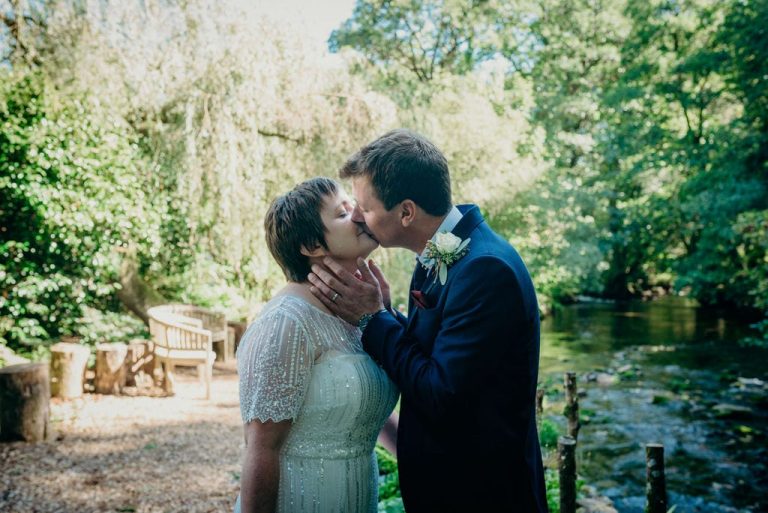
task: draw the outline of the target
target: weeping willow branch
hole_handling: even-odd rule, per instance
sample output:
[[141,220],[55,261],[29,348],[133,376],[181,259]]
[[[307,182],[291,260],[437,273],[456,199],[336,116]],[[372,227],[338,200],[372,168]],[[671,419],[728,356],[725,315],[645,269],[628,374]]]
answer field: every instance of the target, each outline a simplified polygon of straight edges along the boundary
[[293,142],[297,144],[302,144],[306,142],[306,139],[303,137],[292,137],[288,135],[278,132],[274,132],[261,129],[258,129],[257,132],[259,134],[266,137],[273,137]]

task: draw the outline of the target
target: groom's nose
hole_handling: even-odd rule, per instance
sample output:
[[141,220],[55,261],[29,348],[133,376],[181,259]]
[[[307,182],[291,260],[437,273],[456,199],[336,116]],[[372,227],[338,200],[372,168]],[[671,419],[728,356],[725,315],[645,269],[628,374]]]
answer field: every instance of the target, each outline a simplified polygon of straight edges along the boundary
[[365,223],[365,220],[359,207],[359,206],[356,205],[353,209],[351,218],[353,222],[360,223]]

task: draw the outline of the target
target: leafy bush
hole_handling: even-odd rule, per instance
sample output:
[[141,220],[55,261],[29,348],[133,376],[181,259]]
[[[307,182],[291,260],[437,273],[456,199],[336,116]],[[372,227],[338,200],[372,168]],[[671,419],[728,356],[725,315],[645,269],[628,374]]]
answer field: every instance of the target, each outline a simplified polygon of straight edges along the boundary
[[402,501],[400,494],[399,479],[396,460],[388,451],[377,444],[375,451],[377,458],[379,470],[379,498],[378,511],[381,513],[400,513],[404,512]]
[[545,469],[545,482],[546,496],[548,507],[550,513],[559,513],[560,509],[559,508],[559,474],[557,470],[549,469]]
[[116,312],[106,312],[85,306],[83,310],[83,316],[77,320],[76,334],[81,337],[81,343],[92,346],[98,343],[125,342],[138,338],[149,338],[147,327],[142,321],[133,315]]
[[539,436],[541,445],[546,448],[556,448],[559,435],[559,431],[557,425],[552,421],[548,419],[543,419],[539,427]]
[[35,353],[61,334],[74,334],[86,306],[106,311],[120,310],[115,294],[122,251],[133,245],[146,260],[157,254],[160,245],[159,220],[148,196],[143,178],[152,174],[152,167],[143,160],[129,129],[117,119],[100,116],[85,96],[61,98],[41,72],[2,71],[0,83],[0,194],[4,198],[0,211],[0,342],[24,353]]

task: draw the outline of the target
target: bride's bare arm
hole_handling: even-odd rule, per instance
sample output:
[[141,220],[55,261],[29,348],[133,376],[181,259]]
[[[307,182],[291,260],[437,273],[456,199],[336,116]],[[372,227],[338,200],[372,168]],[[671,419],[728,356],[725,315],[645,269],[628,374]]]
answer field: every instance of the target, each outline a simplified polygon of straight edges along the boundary
[[396,458],[397,456],[397,432],[399,417],[397,412],[392,412],[392,413],[385,423],[380,432],[378,438],[378,443],[380,444]]
[[246,446],[246,453],[244,458],[241,479],[241,490],[240,495],[241,513],[274,513],[276,506],[280,473],[279,452],[286,438],[291,426],[292,420],[287,420],[278,422],[253,420],[244,426]]

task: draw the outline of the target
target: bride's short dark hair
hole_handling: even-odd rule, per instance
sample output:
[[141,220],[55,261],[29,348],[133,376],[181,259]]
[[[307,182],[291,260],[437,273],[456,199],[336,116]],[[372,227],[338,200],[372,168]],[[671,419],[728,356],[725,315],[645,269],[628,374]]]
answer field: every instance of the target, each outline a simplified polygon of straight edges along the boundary
[[266,214],[264,223],[268,248],[289,281],[304,282],[311,269],[308,257],[300,253],[302,246],[312,249],[320,245],[327,249],[325,237],[326,228],[321,217],[321,212],[325,198],[339,192],[339,184],[330,178],[318,177],[300,183],[287,193],[274,199]]
[[397,129],[386,133],[362,148],[350,157],[340,170],[340,178],[363,176],[369,177],[374,190],[386,209],[390,210],[396,205],[406,199],[410,199],[432,216],[441,216],[447,214],[452,207],[450,178],[447,160],[440,150],[423,135],[404,129]]

